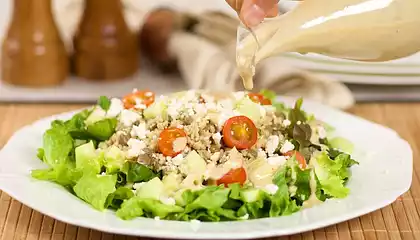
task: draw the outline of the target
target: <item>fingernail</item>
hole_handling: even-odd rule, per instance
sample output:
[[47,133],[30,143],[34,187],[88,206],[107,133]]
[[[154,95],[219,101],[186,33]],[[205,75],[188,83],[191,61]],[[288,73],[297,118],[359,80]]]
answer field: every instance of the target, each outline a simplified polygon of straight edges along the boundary
[[259,24],[264,20],[265,14],[263,10],[258,6],[254,4],[249,7],[250,8],[244,9],[244,18],[245,24],[251,27],[255,26]]

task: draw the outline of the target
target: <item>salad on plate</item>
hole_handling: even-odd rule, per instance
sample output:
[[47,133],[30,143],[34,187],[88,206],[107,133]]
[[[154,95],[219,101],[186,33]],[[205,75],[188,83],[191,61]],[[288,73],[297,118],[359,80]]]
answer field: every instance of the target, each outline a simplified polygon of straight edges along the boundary
[[68,120],[54,120],[43,136],[43,146],[38,151],[38,158],[49,166],[45,169],[36,169],[31,172],[33,178],[58,184],[99,211],[113,210],[119,218],[126,220],[142,217],[166,220],[189,221],[195,220],[215,222],[254,219],[289,215],[332,198],[345,198],[350,192],[346,185],[351,176],[350,168],[358,162],[351,158],[352,144],[343,138],[329,137],[333,128],[302,110],[302,99],[297,100],[294,107],[290,108],[276,101],[276,95],[268,90],[257,93],[239,92],[229,93],[198,91],[186,91],[158,97],[152,91],[134,91],[122,99],[100,97],[97,105],[80,111]]

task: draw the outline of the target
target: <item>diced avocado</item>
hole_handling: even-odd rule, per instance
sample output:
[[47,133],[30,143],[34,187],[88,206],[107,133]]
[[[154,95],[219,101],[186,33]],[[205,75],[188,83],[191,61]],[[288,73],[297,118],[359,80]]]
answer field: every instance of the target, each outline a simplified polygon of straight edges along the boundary
[[161,195],[164,193],[164,185],[160,179],[156,177],[149,181],[143,184],[137,189],[136,194],[138,196],[144,199],[150,199],[159,200]]
[[157,101],[159,102],[155,102],[147,108],[145,109],[143,114],[144,114],[145,119],[152,119],[157,117],[158,116],[162,116],[166,115],[166,113],[167,107],[163,101]]
[[165,193],[171,193],[177,191],[180,187],[181,181],[180,176],[175,173],[171,173],[168,175],[164,176],[162,181],[164,185],[165,189]]
[[85,124],[88,126],[93,124],[97,122],[105,119],[106,117],[106,113],[103,109],[99,107],[95,107],[91,113],[85,121]]
[[241,114],[249,118],[254,121],[258,121],[260,120],[262,116],[261,111],[261,106],[257,103],[253,102],[252,100],[247,97],[245,97],[236,104],[236,110]]
[[205,171],[207,166],[205,161],[195,150],[193,151],[192,151],[186,156],[184,160],[184,164],[185,164],[183,168],[185,172],[183,173],[188,175],[191,174],[204,174]]
[[329,140],[329,143],[332,148],[335,148],[350,154],[352,153],[354,149],[354,145],[348,140],[344,138],[340,137],[336,137]]
[[125,157],[124,152],[119,149],[119,148],[115,146],[111,146],[110,148],[105,151],[105,165],[107,174],[110,174],[115,173],[121,170],[126,160]]
[[245,202],[249,203],[257,201],[261,198],[262,193],[260,189],[253,188],[251,189],[245,190],[242,192],[241,193],[242,197]]
[[100,173],[100,171],[102,164],[103,159],[102,158],[102,154],[98,154],[95,149],[94,145],[92,141],[88,142],[88,143],[81,145],[76,148],[75,147],[76,168],[81,170],[85,173],[89,172],[90,173],[96,174]]

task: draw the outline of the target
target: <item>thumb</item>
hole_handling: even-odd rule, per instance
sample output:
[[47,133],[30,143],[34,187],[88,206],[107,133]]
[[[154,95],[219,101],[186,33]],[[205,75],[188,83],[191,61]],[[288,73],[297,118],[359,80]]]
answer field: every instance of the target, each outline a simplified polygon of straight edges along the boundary
[[278,12],[278,8],[277,6],[278,0],[244,0],[243,4],[241,8],[240,15],[241,20],[247,25],[251,27],[259,24],[267,17],[272,17],[277,16]]

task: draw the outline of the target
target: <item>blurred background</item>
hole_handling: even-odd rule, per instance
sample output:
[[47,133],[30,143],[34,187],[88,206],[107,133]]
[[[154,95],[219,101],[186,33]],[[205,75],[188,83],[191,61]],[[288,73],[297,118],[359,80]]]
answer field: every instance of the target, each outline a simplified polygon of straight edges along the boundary
[[[238,21],[235,12],[228,7],[224,0],[8,0],[2,0],[0,4],[0,34],[2,38],[1,59],[0,102],[93,102],[101,95],[120,97],[134,89],[148,89],[160,94],[187,89],[243,90],[235,68],[235,46]],[[257,89],[269,88],[283,95],[307,97],[340,108],[350,107],[354,102],[403,101],[420,101],[420,54],[395,61],[379,63],[363,63],[330,58],[314,54],[301,55],[296,53],[288,53],[264,62],[256,72]],[[292,10],[297,3],[280,0],[279,8],[282,13]]]

